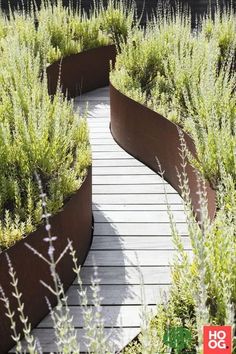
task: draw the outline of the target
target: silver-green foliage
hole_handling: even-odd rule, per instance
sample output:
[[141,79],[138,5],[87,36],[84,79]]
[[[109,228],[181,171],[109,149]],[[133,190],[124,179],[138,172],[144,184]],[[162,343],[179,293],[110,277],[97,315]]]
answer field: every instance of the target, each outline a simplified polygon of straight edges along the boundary
[[21,42],[33,48],[35,54],[40,53],[41,59],[46,58],[47,62],[51,63],[69,55],[79,53],[86,50],[99,47],[110,44],[115,44],[119,47],[119,43],[126,40],[130,31],[137,23],[135,6],[132,1],[122,2],[118,0],[109,0],[106,5],[102,2],[98,4],[94,3],[94,6],[88,14],[83,11],[79,5],[75,10],[71,5],[67,7],[63,6],[62,0],[57,0],[53,2],[45,0],[40,8],[33,11],[12,11],[8,19],[3,13],[0,13],[0,40],[10,34],[17,33]]
[[235,93],[236,77],[234,70],[235,51],[236,16],[232,10],[216,14],[215,21],[207,17],[202,20],[197,31],[191,31],[191,19],[188,13],[179,11],[174,14],[167,12],[150,24],[146,32],[138,30],[129,37],[127,44],[123,44],[121,52],[117,58],[116,67],[111,76],[111,80],[115,87],[135,100],[162,114],[172,121],[180,125],[194,138],[197,154],[197,159],[192,159],[192,163],[209,181],[212,187],[217,189],[224,169],[236,179],[236,163],[235,159],[236,141],[236,97]]
[[53,98],[48,95],[46,74],[41,71],[40,55],[35,56],[33,50],[22,43],[17,36],[7,36],[2,45],[0,67],[0,188],[1,192],[0,205],[1,218],[0,227],[0,242],[1,248],[8,247],[16,241],[33,230],[41,219],[41,203],[39,199],[37,186],[34,176],[35,171],[39,174],[46,187],[50,212],[58,211],[62,206],[65,198],[78,189],[86,173],[86,169],[90,163],[90,151],[88,139],[88,132],[85,120],[75,115],[71,104],[66,101],[59,92]]
[[59,92],[52,98],[47,94],[46,65],[63,57],[93,48],[126,40],[128,33],[134,25],[135,13],[133,5],[122,4],[115,0],[110,0],[106,6],[101,5],[97,7],[87,15],[78,7],[76,11],[70,7],[63,7],[62,0],[54,2],[45,1],[43,6],[35,11],[12,11],[8,18],[1,12],[0,19],[0,50],[1,54],[0,67],[0,185],[1,192],[0,203],[0,249],[6,248],[33,230],[40,220],[41,216],[41,205],[39,201],[35,184],[34,173],[38,172],[46,187],[49,208],[52,213],[61,208],[65,198],[78,189],[85,175],[87,167],[90,163],[90,150],[88,144],[88,133],[85,120],[74,115],[72,105],[65,100]]
[[[41,199],[45,229],[45,236],[44,240],[48,245],[48,252],[46,257],[26,242],[25,246],[34,253],[35,257],[39,257],[41,261],[46,263],[50,270],[51,278],[50,284],[40,280],[42,286],[46,287],[53,296],[54,294],[57,304],[53,310],[51,304],[47,298],[46,298],[50,311],[55,333],[55,342],[58,352],[65,354],[74,353],[80,353],[80,344],[77,338],[77,333],[68,304],[68,299],[65,293],[64,288],[57,270],[58,265],[66,253],[70,253],[73,263],[73,270],[76,276],[76,280],[78,284],[78,297],[81,304],[82,313],[85,333],[84,337],[85,341],[86,352],[91,353],[102,354],[106,353],[111,354],[116,353],[105,334],[103,320],[101,313],[101,301],[96,268],[94,273],[95,279],[91,281],[91,288],[93,296],[93,306],[88,305],[87,289],[83,286],[80,274],[80,267],[78,266],[77,255],[69,238],[68,243],[58,258],[55,255],[55,248],[57,237],[53,235],[49,218],[47,198],[38,173],[35,176]],[[18,354],[28,352],[31,354],[42,354],[42,349],[40,343],[31,332],[31,325],[26,315],[27,309],[24,308],[22,294],[19,290],[18,278],[8,255],[6,255],[9,267],[9,275],[11,280],[12,294],[17,302],[17,308],[14,312],[11,307],[11,304],[3,289],[0,284],[0,300],[5,307],[7,320],[11,327],[12,333],[12,338],[15,343],[15,352]],[[22,325],[22,332],[18,332],[16,325],[16,319],[17,317]],[[23,333],[26,341],[24,346],[20,340]]]

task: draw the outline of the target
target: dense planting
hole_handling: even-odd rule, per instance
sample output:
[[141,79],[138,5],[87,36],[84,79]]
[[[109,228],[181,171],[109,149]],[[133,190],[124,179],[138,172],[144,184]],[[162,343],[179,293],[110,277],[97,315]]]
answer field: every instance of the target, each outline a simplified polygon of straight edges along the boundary
[[0,249],[7,248],[32,231],[41,220],[42,210],[35,174],[36,171],[41,179],[48,198],[49,211],[53,213],[61,208],[65,199],[79,188],[91,161],[87,127],[85,119],[75,116],[72,104],[67,102],[59,92],[52,98],[48,94],[45,70],[47,65],[65,56],[112,43],[126,40],[128,33],[133,25],[135,11],[122,3],[110,1],[106,7],[95,8],[88,17],[80,10],[75,11],[71,8],[64,8],[60,0],[56,3],[44,5],[41,9],[30,13],[24,12],[12,12],[8,18],[1,13],[0,20],[0,48],[1,52],[0,69],[0,186],[1,193],[0,204]]
[[42,180],[47,193],[50,212],[57,212],[62,206],[65,198],[78,189],[86,173],[86,169],[90,163],[90,151],[88,139],[88,132],[85,120],[76,116],[71,105],[58,92],[52,100],[47,91],[47,81],[45,75],[41,81],[42,74],[39,57],[32,54],[32,50],[20,44],[17,38],[6,38],[2,48],[0,67],[0,159],[0,187],[1,191],[0,208],[1,213],[0,236],[0,242],[1,248],[8,247],[23,236],[32,231],[41,219],[42,209],[35,175],[36,171]]
[[[193,337],[188,350],[202,354],[202,326],[206,324],[227,325],[235,326],[236,288],[236,192],[235,188],[236,168],[236,104],[235,87],[236,17],[233,12],[218,13],[213,21],[210,16],[203,19],[194,32],[191,28],[191,19],[187,13],[172,13],[164,9],[145,30],[135,27],[135,11],[124,4],[110,0],[106,8],[100,7],[88,16],[78,11],[63,8],[60,2],[56,5],[47,5],[34,14],[12,13],[10,20],[1,15],[0,22],[0,186],[1,190],[0,207],[0,243],[1,249],[9,246],[34,229],[41,219],[43,209],[34,172],[39,175],[47,196],[47,206],[50,212],[55,212],[61,208],[66,197],[79,188],[91,159],[86,121],[74,115],[72,105],[65,100],[59,92],[53,98],[48,95],[45,73],[46,65],[65,56],[109,43],[115,43],[120,50],[115,70],[111,74],[112,83],[123,93],[157,111],[179,125],[192,136],[196,146],[197,158],[191,157],[181,139],[183,164],[189,159],[201,174],[201,178],[206,178],[217,191],[218,212],[214,221],[210,222],[207,213],[205,190],[199,192],[199,206],[202,218],[199,226],[193,215],[189,195],[187,174],[179,177],[185,203],[185,210],[193,252],[193,259],[188,259],[170,211],[173,239],[177,249],[177,255],[172,268],[172,283],[168,300],[158,307],[156,317],[149,321],[136,343],[125,349],[126,354],[141,354],[166,353],[169,349],[163,343],[164,332],[170,327],[182,326],[189,329]],[[56,274],[52,250],[50,265],[55,282],[58,305],[53,317],[58,348],[61,353],[79,352],[79,347],[63,290]],[[106,346],[97,289],[93,286],[97,315],[95,325],[85,298],[85,325],[91,353],[115,352]],[[36,343],[25,329],[29,352],[37,353]],[[8,314],[12,321],[9,304],[2,294]],[[17,284],[11,267],[13,285]],[[82,294],[86,295],[79,280]],[[79,273],[76,264],[75,271]]]
[[136,21],[136,12],[134,6],[127,2],[120,2],[116,0],[109,0],[106,6],[100,5],[94,7],[88,15],[81,10],[79,6],[76,10],[71,7],[63,7],[62,0],[58,0],[54,2],[46,1],[39,10],[34,8],[30,13],[24,12],[14,12],[10,14],[10,18],[6,18],[2,13],[0,16],[0,38],[5,38],[8,34],[18,33],[20,42],[26,44],[34,49],[35,54],[40,54],[42,59],[46,60],[48,63],[52,63],[64,57],[94,48],[110,44],[115,44],[119,46],[119,42],[126,41],[128,34],[135,25]]
[[151,23],[146,32],[137,30],[134,35],[130,36],[127,44],[123,45],[122,50],[117,59],[116,70],[112,73],[111,80],[115,87],[132,98],[144,104],[180,125],[193,137],[197,152],[197,158],[193,162],[196,167],[209,181],[212,187],[217,189],[224,171],[236,179],[236,162],[235,158],[236,140],[235,136],[236,124],[235,116],[236,112],[236,97],[235,92],[236,76],[233,69],[234,65],[236,42],[236,17],[233,13],[217,14],[215,21],[207,17],[199,26],[198,31],[192,32],[190,17],[181,13],[173,15],[167,13],[165,17],[156,18],[155,24]]
[[144,353],[165,353],[167,348],[163,343],[163,337],[167,328],[178,326],[188,328],[192,334],[192,341],[187,349],[197,353],[202,353],[203,347],[202,326],[208,324],[235,326],[236,288],[236,244],[235,240],[236,230],[236,193],[235,189],[236,171],[236,100],[235,90],[236,80],[235,70],[236,38],[236,15],[231,11],[217,14],[214,20],[207,15],[193,32],[191,28],[191,19],[189,15],[180,11],[174,13],[164,10],[148,27],[145,32],[139,29],[134,31],[122,48],[117,60],[115,69],[111,75],[112,84],[124,94],[156,111],[182,127],[194,139],[197,155],[197,159],[190,155],[182,141],[183,167],[188,158],[200,173],[201,177],[207,179],[213,188],[217,190],[218,208],[215,220],[210,222],[207,212],[205,191],[199,191],[199,207],[201,211],[202,219],[200,226],[193,216],[189,194],[187,175],[180,177],[188,225],[188,231],[191,241],[194,257],[191,261],[185,252],[171,213],[173,239],[179,254],[173,263],[172,284],[167,302],[158,307],[157,316],[151,320],[148,328],[144,329],[138,341],[124,351],[129,354]]

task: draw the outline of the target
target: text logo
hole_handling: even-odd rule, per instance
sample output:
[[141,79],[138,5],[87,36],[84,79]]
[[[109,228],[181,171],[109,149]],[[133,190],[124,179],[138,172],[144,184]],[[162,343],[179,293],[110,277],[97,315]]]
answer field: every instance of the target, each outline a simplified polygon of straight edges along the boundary
[[232,330],[231,326],[204,326],[203,347],[204,345],[204,354],[231,354],[232,352]]

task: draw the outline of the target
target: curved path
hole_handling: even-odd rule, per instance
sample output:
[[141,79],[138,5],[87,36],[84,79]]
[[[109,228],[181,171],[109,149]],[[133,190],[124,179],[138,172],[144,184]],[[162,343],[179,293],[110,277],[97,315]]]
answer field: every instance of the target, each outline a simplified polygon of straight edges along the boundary
[[[89,123],[93,156],[93,209],[95,220],[95,229],[93,243],[85,264],[82,269],[82,279],[88,290],[89,302],[92,303],[90,286],[94,271],[94,265],[97,265],[100,284],[105,330],[109,333],[111,340],[115,343],[117,350],[120,350],[140,332],[141,318],[140,319],[142,298],[141,293],[143,288],[145,295],[145,301],[151,310],[155,310],[155,304],[161,301],[161,294],[168,290],[170,279],[170,269],[169,264],[174,254],[174,248],[172,242],[162,179],[148,168],[129,155],[116,144],[111,135],[109,128],[109,117],[110,113],[108,88],[103,88],[89,93],[75,99],[75,109],[85,109],[88,101]],[[168,201],[171,206],[179,229],[182,234],[186,250],[190,247],[181,198],[173,188],[164,182],[167,192]],[[56,351],[51,320],[49,315],[38,326],[33,333],[39,338],[44,352]],[[77,328],[82,351],[84,350],[81,311],[77,294],[77,285],[73,284],[68,291],[68,302],[74,317],[74,323]]]

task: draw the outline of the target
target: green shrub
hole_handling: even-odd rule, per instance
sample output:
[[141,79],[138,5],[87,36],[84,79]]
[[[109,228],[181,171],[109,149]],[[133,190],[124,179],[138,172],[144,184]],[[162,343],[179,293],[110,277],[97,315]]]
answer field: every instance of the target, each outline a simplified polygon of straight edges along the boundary
[[17,32],[21,43],[34,48],[35,55],[41,54],[41,58],[46,58],[48,63],[52,63],[64,57],[90,49],[114,43],[119,47],[121,41],[126,40],[129,32],[136,25],[136,12],[133,3],[122,2],[115,0],[110,0],[105,6],[102,2],[97,5],[87,14],[78,7],[74,9],[70,6],[66,7],[62,5],[62,0],[56,0],[55,2],[45,1],[40,8],[35,11],[12,11],[8,20],[1,12],[0,19],[0,39]]
[[230,7],[226,7],[222,10],[218,9],[215,15],[213,20],[209,13],[205,16],[204,16],[201,24],[201,28],[204,35],[208,40],[213,39],[219,44],[221,59],[224,59],[228,55],[230,51],[235,50],[236,46],[236,37],[235,39],[236,25],[234,10]]
[[134,23],[135,12],[133,7],[129,7],[116,1],[111,1],[105,6],[101,5],[97,7],[87,15],[79,8],[75,10],[71,7],[65,8],[60,0],[53,3],[46,1],[39,11],[13,11],[7,19],[1,12],[0,21],[0,49],[1,53],[0,70],[0,171],[0,187],[1,191],[0,206],[0,245],[1,249],[8,247],[33,230],[40,221],[42,213],[34,173],[38,173],[44,184],[48,198],[49,211],[54,213],[61,208],[66,197],[78,189],[86,173],[87,168],[91,161],[87,127],[85,120],[74,115],[72,105],[66,102],[59,92],[52,98],[48,95],[45,71],[46,65],[66,56],[97,47],[125,40]]
[[136,30],[123,45],[117,59],[115,68],[111,74],[112,84],[119,90],[133,99],[162,114],[181,127],[192,136],[196,149],[196,158],[187,152],[182,139],[183,167],[188,159],[198,171],[199,177],[207,179],[213,188],[217,190],[217,216],[211,223],[208,217],[206,195],[205,190],[199,192],[200,197],[201,225],[197,223],[193,214],[189,195],[187,175],[185,173],[181,182],[182,194],[185,200],[185,211],[187,218],[188,230],[193,252],[192,259],[186,254],[171,214],[173,239],[177,248],[176,258],[172,264],[172,284],[166,301],[158,307],[156,317],[150,321],[148,330],[143,331],[137,341],[124,350],[125,354],[143,353],[143,340],[148,337],[150,350],[145,353],[166,353],[169,349],[163,343],[164,332],[170,327],[184,327],[192,332],[192,342],[188,350],[202,354],[202,326],[208,324],[235,326],[236,290],[236,249],[235,236],[236,194],[235,190],[236,170],[236,97],[235,93],[236,79],[234,67],[236,50],[235,43],[236,17],[232,10],[217,12],[214,21],[208,14],[198,25],[198,30],[193,32],[190,27],[191,19],[187,12],[169,12],[162,9],[161,13],[148,27],[146,31]]
[[112,42],[116,44],[120,47],[120,42],[126,42],[128,37],[132,31],[133,27],[135,27],[138,23],[135,5],[133,1],[127,1],[109,0],[106,6],[102,4],[99,5],[97,10],[98,16],[100,19],[100,27],[103,32],[109,37]]
[[48,50],[47,57],[49,64],[63,57],[78,53],[90,49],[109,44],[109,39],[100,31],[100,20],[92,13],[90,17],[88,17],[80,11],[76,12],[72,9],[63,7],[59,1],[57,5],[48,5],[40,10],[37,15],[38,25],[37,33],[38,35],[46,33],[48,34],[50,44]]
[[34,175],[36,171],[43,181],[48,197],[48,204],[50,211],[54,213],[62,207],[64,199],[77,190],[86,174],[86,170],[91,161],[86,121],[74,115],[72,105],[65,100],[59,92],[52,98],[48,95],[46,74],[41,81],[42,73],[39,55],[35,56],[31,49],[21,43],[18,37],[7,37],[2,48],[0,67],[0,167],[0,188],[1,192],[0,207],[1,214],[0,237],[0,244],[2,249],[9,246],[33,230],[40,221],[42,212],[37,185]]
[[[162,114],[172,121],[178,124],[191,135],[195,143],[198,158],[191,158],[191,162],[208,180],[214,189],[218,188],[224,170],[236,177],[236,165],[235,156],[236,142],[235,135],[236,97],[235,93],[236,77],[233,68],[236,51],[235,38],[231,34],[235,33],[236,23],[236,17],[233,11],[225,12],[221,15],[217,12],[215,20],[204,19],[197,32],[191,32],[191,19],[187,12],[178,12],[174,14],[167,11],[163,18],[158,16],[154,23],[150,24],[146,32],[138,30],[128,38],[127,42],[122,45],[121,51],[117,58],[115,70],[111,74],[111,80],[115,87],[135,100]],[[206,35],[208,21],[212,27],[212,35]],[[224,41],[220,35],[222,26],[224,30]],[[222,50],[222,42],[228,42],[224,46]],[[222,142],[227,141],[227,145]]]

